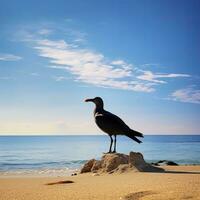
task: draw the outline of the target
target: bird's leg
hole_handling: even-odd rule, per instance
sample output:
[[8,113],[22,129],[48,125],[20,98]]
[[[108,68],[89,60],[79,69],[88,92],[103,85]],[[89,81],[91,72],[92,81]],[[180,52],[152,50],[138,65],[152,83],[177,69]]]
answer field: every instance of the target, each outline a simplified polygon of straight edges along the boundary
[[109,135],[111,140],[109,151],[108,153],[111,153],[113,141],[113,139],[111,135]]
[[116,137],[118,136],[114,135],[114,149],[113,153],[116,153]]

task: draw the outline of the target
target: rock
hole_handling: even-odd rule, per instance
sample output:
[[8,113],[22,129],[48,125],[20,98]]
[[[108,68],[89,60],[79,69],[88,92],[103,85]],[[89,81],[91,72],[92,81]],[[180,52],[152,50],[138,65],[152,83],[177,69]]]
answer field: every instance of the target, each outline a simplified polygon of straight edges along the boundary
[[91,170],[95,162],[95,159],[92,159],[90,160],[84,164],[83,168],[82,168],[80,173],[92,172],[91,171]]
[[130,152],[129,157],[129,164],[130,166],[134,166],[141,167],[141,168],[145,165],[147,164],[145,162],[142,154],[138,152]]
[[158,164],[161,163],[165,162],[167,160],[161,160],[157,162]]
[[101,168],[102,162],[98,160],[94,160],[96,161],[94,162],[92,167],[91,170],[93,172],[97,171]]
[[93,176],[101,176],[97,173],[94,173]]
[[153,163],[153,162],[150,164],[157,166],[159,166],[158,163]]
[[164,171],[163,169],[153,166],[150,164],[145,162],[145,161],[142,154],[137,152],[138,153],[134,152],[130,152],[129,159],[129,163],[130,167],[132,167],[135,171],[146,172],[160,172]]
[[167,165],[178,166],[178,164],[172,161],[167,161]]
[[130,152],[130,154],[128,155],[117,153],[112,153],[104,154],[101,159],[102,160],[96,160],[94,159],[90,160],[86,163],[85,164],[81,170],[81,173],[89,172],[98,173],[107,173],[111,174],[116,172],[120,173],[129,172],[127,171],[142,172],[160,172],[165,171],[161,168],[155,167],[150,164],[146,163],[144,159],[142,154],[137,152]]
[[130,167],[129,164],[121,164],[113,171],[115,172],[122,173],[130,171]]
[[115,169],[121,164],[128,164],[129,157],[128,156],[128,155],[121,154],[117,153],[113,154],[106,154],[102,157],[101,161],[102,163],[101,165],[104,172],[109,172]]
[[155,163],[152,163],[153,165],[160,166],[168,165],[173,166],[178,166],[178,164],[172,161],[166,160],[161,160]]

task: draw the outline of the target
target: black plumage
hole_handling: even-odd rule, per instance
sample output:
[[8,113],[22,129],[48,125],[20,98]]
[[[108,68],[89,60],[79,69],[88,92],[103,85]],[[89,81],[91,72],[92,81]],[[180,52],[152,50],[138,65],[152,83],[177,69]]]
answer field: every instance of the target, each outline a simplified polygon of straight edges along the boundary
[[[137,137],[143,137],[143,134],[134,130],[132,130],[129,126],[124,123],[122,119],[121,119],[117,116],[105,110],[104,109],[104,105],[103,101],[100,97],[96,97],[93,99],[86,99],[85,102],[91,102],[95,103],[95,107],[94,114],[95,121],[98,127],[103,131],[109,135],[111,140],[109,151],[109,153],[114,152],[116,152],[116,139],[117,135],[124,135],[132,139],[138,143],[142,143],[141,142]],[[112,136],[114,136],[114,150],[112,151],[113,140]]]

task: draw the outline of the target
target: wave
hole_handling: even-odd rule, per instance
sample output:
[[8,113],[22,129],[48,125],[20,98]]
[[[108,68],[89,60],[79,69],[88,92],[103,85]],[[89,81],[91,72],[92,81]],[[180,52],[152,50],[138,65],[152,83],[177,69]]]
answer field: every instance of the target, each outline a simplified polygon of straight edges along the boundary
[[0,171],[16,169],[33,169],[50,168],[72,168],[72,169],[81,167],[87,160],[74,160],[70,161],[58,161],[38,162],[28,162],[30,163],[22,162],[1,162],[0,165]]

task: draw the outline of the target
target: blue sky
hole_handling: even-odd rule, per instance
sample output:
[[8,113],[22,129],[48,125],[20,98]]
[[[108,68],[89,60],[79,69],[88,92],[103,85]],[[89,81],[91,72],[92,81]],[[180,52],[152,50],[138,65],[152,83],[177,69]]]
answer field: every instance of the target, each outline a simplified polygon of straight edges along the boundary
[[159,0],[149,1],[145,0],[107,1],[46,1],[7,1],[0,0],[0,97],[0,134],[98,134],[102,132],[94,125],[92,113],[94,105],[83,103],[84,98],[100,96],[104,99],[106,109],[120,116],[134,129],[141,131],[145,134],[199,134],[200,102],[200,61],[199,57],[200,47],[200,17],[199,12],[200,4],[197,0],[185,1],[165,1]]

